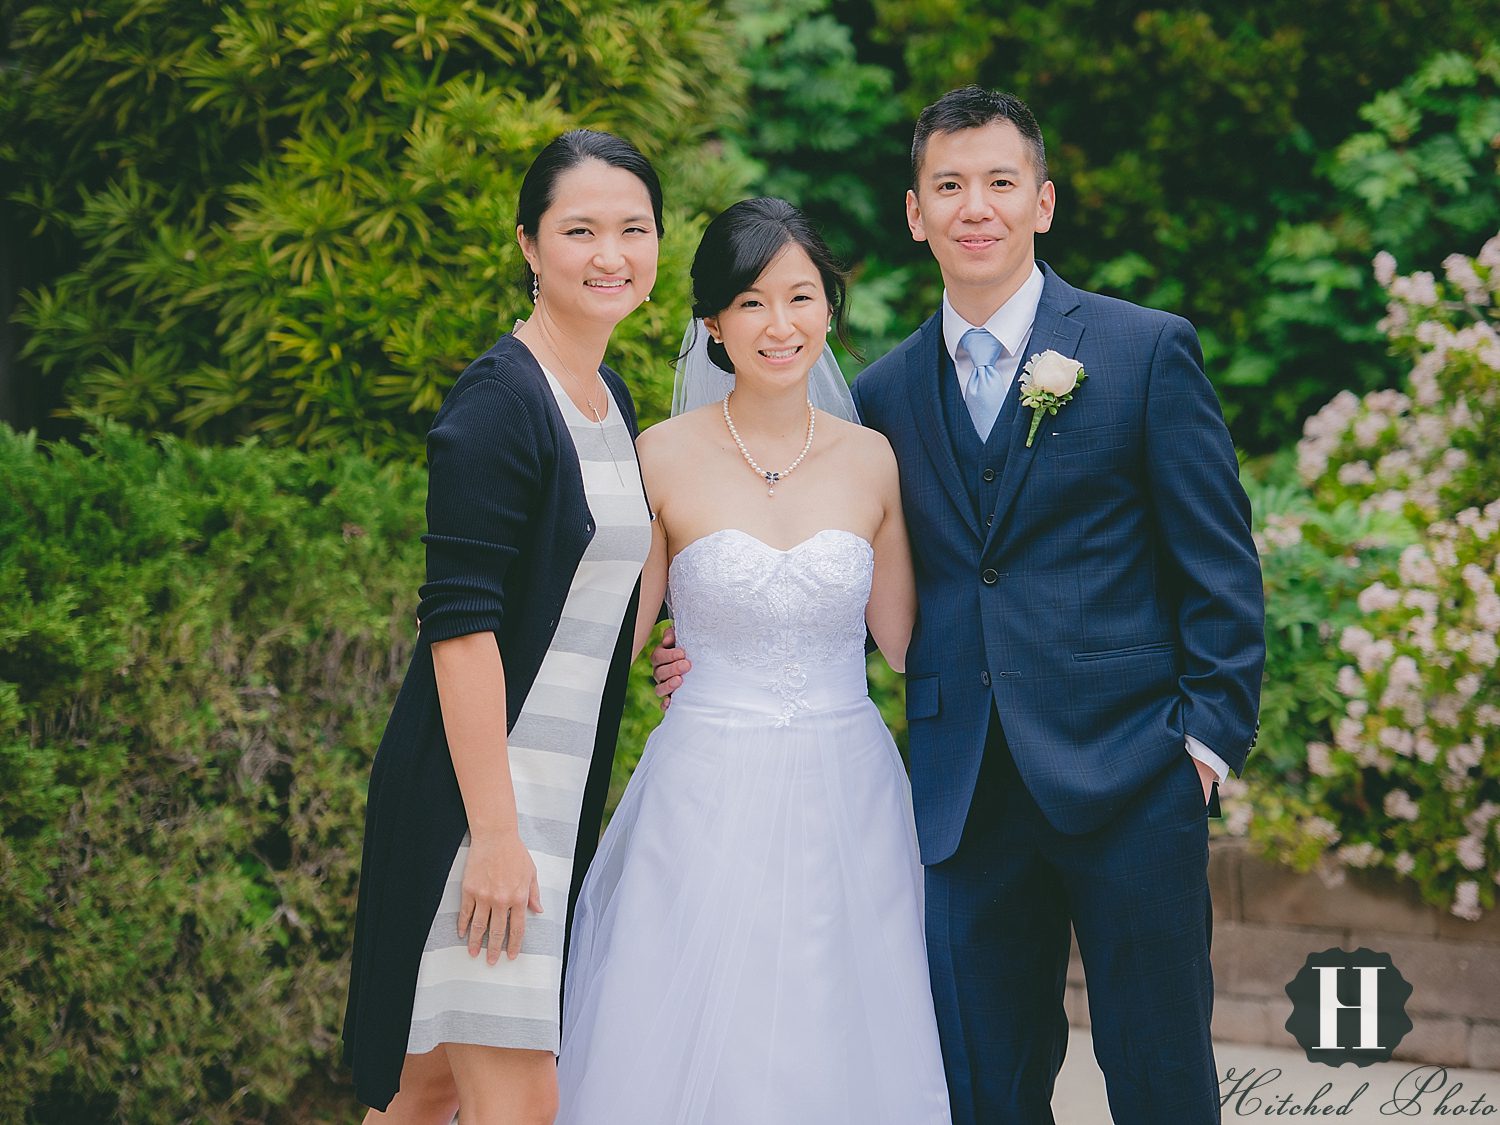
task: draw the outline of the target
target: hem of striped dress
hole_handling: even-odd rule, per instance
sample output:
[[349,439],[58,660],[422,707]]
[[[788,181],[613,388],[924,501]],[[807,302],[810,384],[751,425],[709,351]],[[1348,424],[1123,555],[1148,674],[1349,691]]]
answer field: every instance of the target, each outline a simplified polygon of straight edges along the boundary
[[527,1020],[510,1017],[476,1017],[469,1012],[458,1018],[442,1016],[411,1024],[407,1048],[407,1054],[425,1054],[444,1044],[458,1044],[520,1049],[545,1050],[557,1056],[560,1049],[560,1028],[555,1022],[544,1020]]

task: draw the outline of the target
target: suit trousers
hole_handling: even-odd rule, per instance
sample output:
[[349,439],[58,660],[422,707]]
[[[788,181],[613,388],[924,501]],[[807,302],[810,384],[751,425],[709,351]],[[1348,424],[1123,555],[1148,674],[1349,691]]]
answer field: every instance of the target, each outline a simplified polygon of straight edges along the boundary
[[1064,835],[1050,825],[1020,779],[996,716],[992,714],[983,764],[960,844],[953,857],[925,869],[927,942],[934,997],[955,1125],[1054,1125],[1050,1101],[1067,1044],[1068,1027],[1063,1004],[1072,927],[1083,962],[1095,1054],[1104,1073],[1114,1125],[1210,1125],[1221,1120],[1210,1028],[1213,988],[1210,962],[1211,908],[1207,878],[1207,813],[1196,768],[1186,751],[1147,783],[1104,827],[1081,835]]

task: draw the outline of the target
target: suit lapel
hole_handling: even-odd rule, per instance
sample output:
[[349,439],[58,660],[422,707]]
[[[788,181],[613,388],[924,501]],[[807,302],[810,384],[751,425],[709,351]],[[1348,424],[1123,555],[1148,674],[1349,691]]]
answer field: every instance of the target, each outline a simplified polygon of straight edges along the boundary
[[907,353],[906,381],[916,426],[940,481],[977,540],[982,538],[978,517],[963,482],[943,413],[937,381],[941,371],[940,354],[942,346],[942,314],[940,310],[923,325],[918,344]]
[[[1022,350],[1021,367],[1032,355],[1051,349],[1067,356],[1076,356],[1077,345],[1084,332],[1084,324],[1069,315],[1079,304],[1075,290],[1043,264],[1045,282],[1031,334]],[[1025,444],[1034,411],[1021,405],[1011,422],[1010,446],[997,494],[997,501],[982,553],[987,555],[992,548],[1016,498],[1026,474],[1043,439],[1045,421],[1029,449]],[[1018,367],[1011,393],[1019,396],[1021,371]]]

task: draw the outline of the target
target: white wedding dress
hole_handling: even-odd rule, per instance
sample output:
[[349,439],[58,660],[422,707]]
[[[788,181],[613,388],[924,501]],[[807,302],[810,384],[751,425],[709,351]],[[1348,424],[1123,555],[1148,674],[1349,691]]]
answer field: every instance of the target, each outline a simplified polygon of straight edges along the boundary
[[720,530],[690,544],[671,563],[669,592],[678,637],[693,666],[647,746],[581,889],[566,972],[558,1125],[947,1125],[950,1119],[924,949],[922,884],[908,783],[895,746],[867,692],[864,663],[865,615],[873,571],[873,550],[849,531],[825,530],[783,552],[739,530]]

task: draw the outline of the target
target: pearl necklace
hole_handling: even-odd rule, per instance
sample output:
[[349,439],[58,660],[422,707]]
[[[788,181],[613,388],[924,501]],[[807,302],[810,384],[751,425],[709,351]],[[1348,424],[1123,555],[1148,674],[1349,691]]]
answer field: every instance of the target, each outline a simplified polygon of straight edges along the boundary
[[787,467],[780,471],[767,470],[760,466],[751,455],[733,423],[729,407],[730,392],[722,402],[723,416],[730,434],[745,461],[757,475],[763,477],[768,486],[767,496],[774,498],[776,484],[790,475],[800,465],[807,455],[813,443],[815,426],[815,411],[811,400],[808,401],[808,424],[806,441],[802,450],[793,462]]

